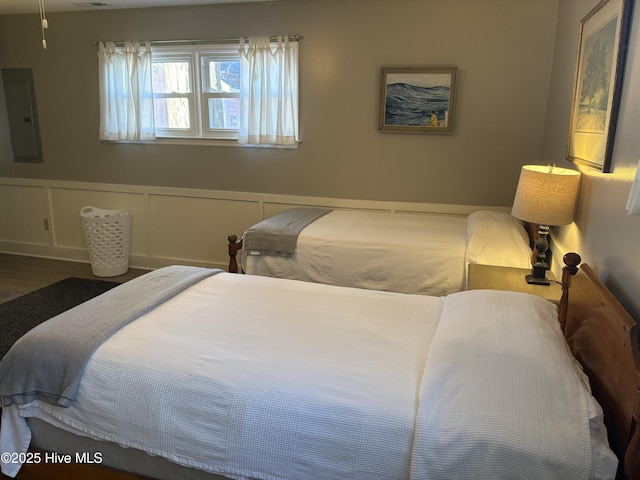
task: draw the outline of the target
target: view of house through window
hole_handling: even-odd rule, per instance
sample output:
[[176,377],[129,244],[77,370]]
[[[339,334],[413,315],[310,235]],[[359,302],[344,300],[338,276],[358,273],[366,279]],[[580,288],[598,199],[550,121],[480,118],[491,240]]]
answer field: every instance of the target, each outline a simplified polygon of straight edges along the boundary
[[204,95],[208,100],[209,129],[238,129],[239,107],[239,101],[238,96],[240,85],[240,66],[239,61],[222,61],[214,59],[205,59],[205,71],[207,78],[206,87],[204,90]]
[[236,45],[206,45],[208,46],[153,47],[152,61],[155,127],[157,137],[220,138],[225,139],[233,139],[238,137],[239,113],[240,59]]

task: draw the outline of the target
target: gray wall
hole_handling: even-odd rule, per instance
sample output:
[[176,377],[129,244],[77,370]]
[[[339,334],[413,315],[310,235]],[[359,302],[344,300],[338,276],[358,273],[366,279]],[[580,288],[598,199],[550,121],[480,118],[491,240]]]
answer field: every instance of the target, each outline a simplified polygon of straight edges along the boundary
[[[538,162],[541,155],[547,99],[551,72],[558,0],[309,0],[284,0],[260,3],[49,14],[48,51],[41,50],[37,15],[0,16],[0,67],[32,67],[34,71],[45,162],[40,165],[14,165],[8,152],[6,135],[0,127],[0,176],[27,177],[360,199],[507,206],[512,200],[521,164]],[[298,150],[156,145],[115,145],[97,141],[98,115],[96,40],[210,38],[297,32],[305,37],[301,44],[301,144]],[[388,66],[444,65],[458,65],[460,74],[454,135],[379,133],[377,127],[380,67]]]
[[[598,0],[291,0],[271,2],[190,7],[49,14],[48,51],[41,50],[37,15],[0,16],[0,67],[33,67],[45,162],[36,166],[12,163],[4,118],[0,113],[0,176],[88,181],[359,199],[510,206],[521,165],[531,163],[578,168],[564,160],[571,104],[580,20]],[[96,48],[91,42],[100,39],[144,39],[213,38],[297,32],[305,36],[301,44],[301,122],[303,142],[297,150],[151,145],[113,145],[97,141],[98,119]],[[554,233],[559,252],[578,250],[636,317],[640,319],[640,256],[636,252],[640,229],[640,218],[627,216],[624,208],[640,153],[640,89],[640,7],[635,10],[611,174],[584,170],[576,223]],[[452,136],[393,134],[377,132],[378,75],[382,66],[455,64],[460,70],[455,132]]]
[[[640,137],[638,127],[640,123],[640,80],[640,8],[636,8],[633,16],[620,109],[613,153],[612,172],[605,174],[587,169],[579,169],[583,172],[577,216],[575,223],[556,232],[556,241],[561,252],[578,251],[585,261],[594,269],[636,319],[640,320],[640,256],[638,249],[640,234],[640,217],[627,215],[625,208],[631,185],[640,157]],[[567,134],[569,125],[578,42],[580,20],[597,4],[598,0],[560,0],[554,59],[544,143],[545,161],[572,168],[576,166],[564,160]]]

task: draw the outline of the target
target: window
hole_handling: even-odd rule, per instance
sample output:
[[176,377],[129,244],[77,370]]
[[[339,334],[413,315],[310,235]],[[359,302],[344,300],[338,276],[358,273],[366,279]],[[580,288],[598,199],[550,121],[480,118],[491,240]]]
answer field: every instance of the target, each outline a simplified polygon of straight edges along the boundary
[[238,137],[239,120],[240,58],[237,45],[209,45],[205,46],[152,46],[152,72],[156,137],[216,138],[221,139],[234,139]]
[[277,36],[274,41],[269,37],[249,37],[248,42],[240,37],[239,44],[213,45],[153,45],[148,41],[123,41],[121,46],[112,41],[99,42],[98,64],[99,70],[100,119],[99,139],[109,141],[153,141],[157,138],[181,139],[236,139],[238,144],[257,145],[295,145],[299,142],[298,101],[298,35],[292,42],[290,36]]

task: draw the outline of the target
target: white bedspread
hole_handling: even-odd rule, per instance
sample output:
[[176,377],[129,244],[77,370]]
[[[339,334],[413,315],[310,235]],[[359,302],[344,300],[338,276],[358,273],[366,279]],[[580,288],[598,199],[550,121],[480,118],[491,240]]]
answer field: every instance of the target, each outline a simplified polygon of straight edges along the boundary
[[464,289],[464,261],[467,238],[466,218],[441,215],[392,214],[341,210],[334,210],[306,227],[299,235],[295,253],[291,257],[256,255],[242,251],[241,263],[244,273],[294,279],[327,284],[416,294],[443,295]]
[[461,291],[466,288],[466,274],[469,262],[524,268],[531,268],[531,250],[528,237],[520,221],[506,213],[484,210],[473,212],[468,217],[436,214],[397,214],[360,211],[334,210],[305,227],[299,235],[294,253],[290,256],[262,255],[250,251],[240,250],[240,263],[245,273],[367,289],[438,296]]
[[[555,308],[546,301],[523,294],[476,291],[441,298],[344,288],[263,277],[221,273],[205,280],[117,332],[94,353],[85,371],[76,402],[68,409],[37,402],[19,407],[14,404],[3,411],[0,447],[5,452],[25,451],[30,433],[23,417],[36,417],[77,434],[134,447],[185,465],[238,478],[317,480],[353,479],[374,480],[478,478],[477,472],[492,471],[492,478],[578,479],[607,478],[612,465],[592,454],[588,422],[599,421],[555,323]],[[13,476],[19,466],[3,464],[3,472]]]

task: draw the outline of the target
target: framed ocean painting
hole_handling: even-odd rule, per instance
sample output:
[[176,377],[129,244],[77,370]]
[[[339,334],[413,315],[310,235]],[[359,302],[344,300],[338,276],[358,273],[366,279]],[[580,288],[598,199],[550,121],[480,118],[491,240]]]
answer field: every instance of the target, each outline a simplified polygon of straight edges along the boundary
[[631,13],[631,0],[601,0],[580,22],[580,34],[570,126],[566,158],[574,163],[587,166],[606,173],[611,171],[611,160],[620,100]]
[[457,67],[420,67],[392,68],[382,67],[381,72],[379,110],[379,130],[387,132],[432,133],[453,134],[457,77]]

